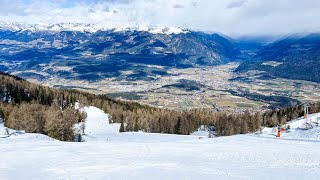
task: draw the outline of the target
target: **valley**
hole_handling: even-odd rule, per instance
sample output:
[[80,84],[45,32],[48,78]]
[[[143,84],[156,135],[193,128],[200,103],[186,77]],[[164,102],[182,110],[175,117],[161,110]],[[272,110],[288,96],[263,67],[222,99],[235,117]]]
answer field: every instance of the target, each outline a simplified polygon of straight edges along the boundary
[[[28,80],[51,87],[55,87],[65,89],[76,89],[98,94],[105,94],[110,97],[122,100],[136,101],[140,103],[156,107],[182,110],[200,108],[216,111],[243,112],[249,109],[254,112],[275,107],[294,105],[304,101],[315,102],[320,100],[320,84],[301,80],[293,80],[280,78],[268,79],[261,78],[259,71],[250,71],[246,73],[238,73],[232,72],[240,65],[234,62],[223,65],[213,66],[206,66],[191,68],[171,68],[160,66],[146,66],[150,68],[166,69],[166,75],[149,76],[145,75],[146,80],[137,80],[133,79],[127,80],[127,77],[133,75],[134,71],[121,71],[120,76],[122,81],[115,77],[92,82],[84,80],[72,80],[59,77],[42,74],[45,78],[41,79],[27,76]],[[11,74],[19,74],[19,72],[15,72]],[[30,72],[37,74],[34,70]]]
[[[155,107],[175,110],[204,109],[212,111],[242,112],[248,110],[255,112],[257,111],[297,105],[304,101],[313,102],[320,100],[320,87],[317,82],[318,66],[316,68],[319,34],[311,34],[304,37],[286,38],[280,39],[272,43],[255,42],[237,40],[215,33],[211,34],[183,29],[161,28],[156,31],[152,29],[114,29],[100,28],[93,25],[77,24],[59,24],[57,30],[37,25],[23,27],[12,24],[0,24],[0,48],[2,52],[0,56],[0,70],[42,85],[64,89],[76,89],[97,94],[104,94],[109,97],[127,101],[134,101]],[[301,63],[300,58],[310,59],[305,64]],[[282,53],[279,49],[284,49],[286,53]]]

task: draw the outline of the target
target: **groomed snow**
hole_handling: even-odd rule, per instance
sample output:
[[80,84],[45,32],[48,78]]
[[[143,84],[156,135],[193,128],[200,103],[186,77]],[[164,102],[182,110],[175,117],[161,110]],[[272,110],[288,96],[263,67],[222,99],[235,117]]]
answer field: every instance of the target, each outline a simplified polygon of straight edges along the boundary
[[113,126],[109,125],[109,122],[108,115],[106,114],[101,110],[95,107],[84,107],[84,109],[87,113],[87,119],[85,125],[85,134],[83,137],[84,141],[104,141],[108,140],[108,137],[112,136],[116,133],[118,133],[118,129],[113,129]]
[[[94,107],[84,108],[88,114],[85,142],[79,143],[56,141],[42,135],[22,133],[0,138],[0,179],[103,179],[190,179],[318,179],[320,175],[320,141],[289,140],[274,138],[267,138],[256,135],[240,135],[207,139],[205,136],[185,136],[158,134],[149,134],[141,132],[135,133],[130,132],[124,133],[118,133],[119,124],[110,125],[106,114]],[[0,126],[1,131],[5,128]]]

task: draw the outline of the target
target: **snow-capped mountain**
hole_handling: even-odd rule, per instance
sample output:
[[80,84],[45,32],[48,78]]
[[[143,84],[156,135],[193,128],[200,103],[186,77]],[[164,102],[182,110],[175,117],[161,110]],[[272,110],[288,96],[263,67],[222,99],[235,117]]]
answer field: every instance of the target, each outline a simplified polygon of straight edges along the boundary
[[73,23],[69,23],[47,24],[43,23],[33,24],[29,24],[21,23],[6,21],[0,21],[0,29],[7,30],[15,31],[28,30],[33,32],[42,31],[53,31],[55,32],[68,31],[87,32],[94,33],[98,31],[113,31],[117,32],[126,31],[145,31],[149,32],[153,34],[175,34],[186,33],[190,32],[189,30],[177,27],[150,27],[136,26],[124,27],[126,26],[118,27],[110,27],[103,25],[99,24],[95,24]]
[[[31,25],[9,22],[1,22],[0,27],[0,47],[1,51],[0,62],[0,71],[10,72],[34,70],[48,74],[57,74],[57,72],[53,72],[51,66],[66,66],[73,71],[59,71],[59,76],[79,79],[96,80],[107,77],[116,77],[120,75],[122,71],[131,70],[137,72],[139,78],[143,78],[145,73],[155,77],[163,72],[148,69],[148,65],[155,65],[167,67],[193,67],[201,65],[216,65],[226,63],[236,59],[239,52],[235,46],[227,39],[217,34],[209,34],[170,27],[165,28],[159,27],[152,28],[140,27],[105,27],[94,24],[80,24],[72,23],[54,24],[50,25],[44,24]],[[144,67],[137,68],[138,64]]]

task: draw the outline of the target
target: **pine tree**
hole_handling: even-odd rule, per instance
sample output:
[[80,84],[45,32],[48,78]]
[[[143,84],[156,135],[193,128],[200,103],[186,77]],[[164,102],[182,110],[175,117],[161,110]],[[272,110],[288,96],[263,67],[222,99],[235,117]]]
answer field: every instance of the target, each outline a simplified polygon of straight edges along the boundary
[[134,132],[138,132],[139,131],[139,127],[138,122],[136,119],[134,126]]
[[78,137],[77,138],[78,142],[82,142],[82,137],[80,133],[78,133]]
[[124,124],[122,120],[121,123],[120,127],[119,132],[125,132]]

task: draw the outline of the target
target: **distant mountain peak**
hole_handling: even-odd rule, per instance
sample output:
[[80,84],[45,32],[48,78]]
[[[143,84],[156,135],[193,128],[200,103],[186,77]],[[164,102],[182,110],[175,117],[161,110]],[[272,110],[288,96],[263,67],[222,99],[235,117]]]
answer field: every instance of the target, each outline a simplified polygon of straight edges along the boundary
[[46,24],[47,23],[30,24],[20,23],[8,21],[0,21],[0,29],[5,29],[13,31],[16,31],[27,30],[35,32],[40,31],[51,31],[55,32],[64,31],[69,31],[88,32],[93,33],[99,31],[114,31],[118,32],[123,31],[146,31],[153,34],[178,34],[191,32],[189,30],[178,27],[151,27],[135,26],[125,27],[127,26],[110,27],[103,25],[96,24],[74,23],[68,23]]

